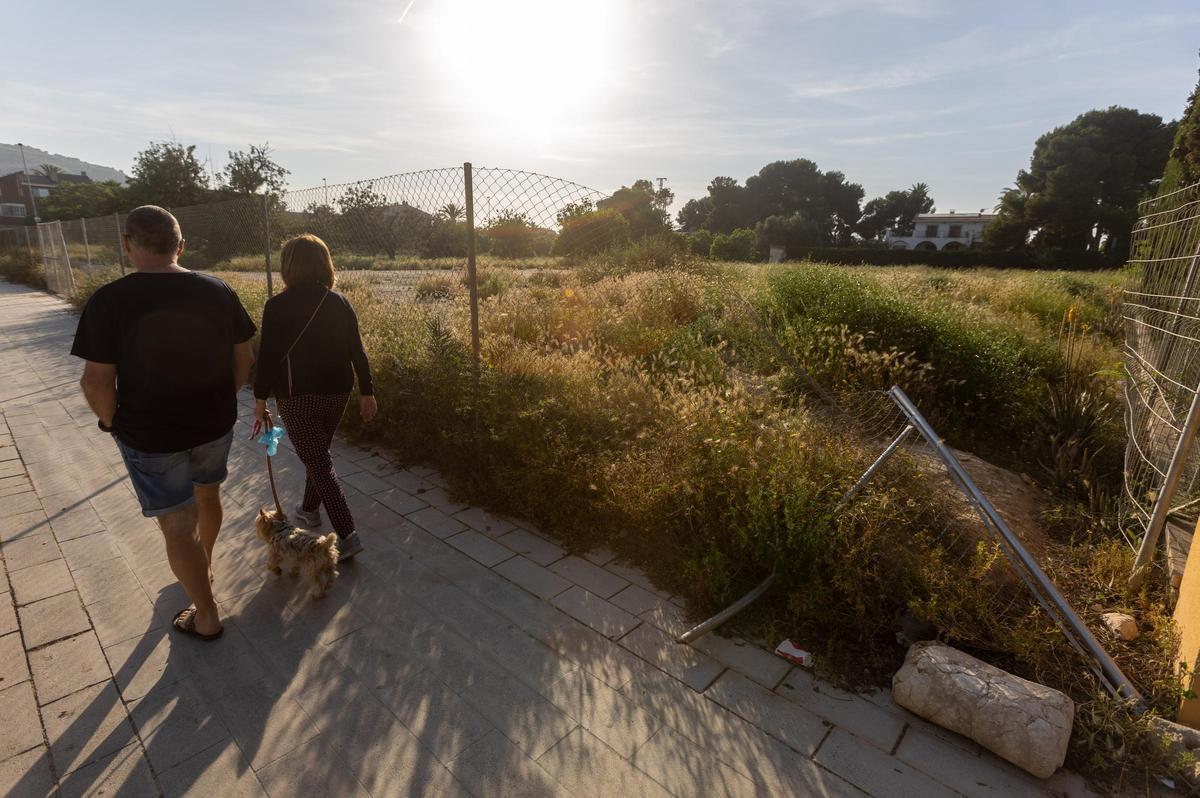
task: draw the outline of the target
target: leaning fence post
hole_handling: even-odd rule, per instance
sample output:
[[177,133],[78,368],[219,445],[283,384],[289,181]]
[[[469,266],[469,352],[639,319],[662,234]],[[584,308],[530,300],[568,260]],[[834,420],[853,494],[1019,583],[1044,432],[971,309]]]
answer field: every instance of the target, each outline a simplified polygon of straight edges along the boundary
[[1170,463],[1137,554],[1128,584],[1131,589],[1138,589],[1143,583],[1156,546],[1167,519],[1191,445],[1200,429],[1200,389],[1194,394]]
[[269,223],[269,194],[265,192],[262,196],[262,222],[264,237],[264,265],[266,276],[268,297],[273,296],[273,284],[271,264],[271,247]]
[[89,267],[92,265],[90,247],[87,235],[86,222],[86,218],[81,218],[80,222],[82,233],[83,241],[85,248],[85,253],[86,261]]
[[473,193],[473,171],[471,162],[464,162],[465,208],[468,235],[467,242],[468,262],[467,262],[471,320],[471,338],[475,372],[478,377],[481,358],[476,261],[476,240]]
[[123,251],[123,241],[120,220],[120,215],[118,211],[113,214],[116,234],[116,247],[119,260],[120,271],[124,276],[125,270]]

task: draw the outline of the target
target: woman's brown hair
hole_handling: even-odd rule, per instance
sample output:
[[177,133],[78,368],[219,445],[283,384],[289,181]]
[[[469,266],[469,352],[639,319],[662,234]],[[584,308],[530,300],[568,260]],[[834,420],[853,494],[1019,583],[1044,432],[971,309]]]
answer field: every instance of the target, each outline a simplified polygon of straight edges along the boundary
[[286,241],[283,245],[281,253],[281,275],[286,286],[291,286],[306,283],[321,283],[332,290],[335,283],[335,271],[329,249],[323,240],[313,234],[301,234]]

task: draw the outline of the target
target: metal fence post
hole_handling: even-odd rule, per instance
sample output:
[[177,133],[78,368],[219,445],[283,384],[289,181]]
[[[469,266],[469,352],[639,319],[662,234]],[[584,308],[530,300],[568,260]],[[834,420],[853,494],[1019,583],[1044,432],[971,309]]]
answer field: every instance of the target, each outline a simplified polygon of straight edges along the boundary
[[1143,583],[1156,546],[1167,519],[1191,445],[1200,429],[1200,390],[1194,395],[1167,472],[1164,479],[1134,563],[1133,570],[1128,582],[1130,589],[1138,589]]
[[271,246],[269,222],[269,194],[265,192],[262,196],[262,221],[264,237],[264,264],[266,277],[268,297],[273,296],[273,282],[271,264]]
[[86,218],[82,218],[80,221],[85,252],[86,261],[89,267],[92,266],[92,261],[86,226]]
[[33,247],[29,230],[29,226],[25,226],[24,229],[27,249],[32,260],[36,258]]
[[468,253],[468,282],[470,303],[472,347],[476,376],[479,372],[481,359],[476,260],[476,235],[475,228],[472,163],[464,162],[465,210],[468,235],[467,249]]
[[118,211],[113,214],[116,234],[116,247],[119,260],[119,265],[122,276],[126,272],[125,268],[123,250],[123,240],[120,222],[120,215]]

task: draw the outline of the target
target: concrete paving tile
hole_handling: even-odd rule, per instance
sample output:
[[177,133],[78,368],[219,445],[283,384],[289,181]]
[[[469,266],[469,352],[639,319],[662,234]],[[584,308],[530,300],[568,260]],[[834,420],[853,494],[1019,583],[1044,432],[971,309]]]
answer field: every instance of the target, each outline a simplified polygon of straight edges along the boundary
[[348,767],[330,767],[329,752],[336,750],[331,742],[319,736],[312,738],[288,754],[258,771],[258,777],[270,798],[294,798],[298,796],[336,796],[340,798],[372,798]]
[[84,689],[42,707],[41,714],[55,769],[61,776],[126,747],[137,739],[123,703],[112,682],[108,681]]
[[10,574],[20,570],[61,558],[58,547],[51,533],[47,531],[31,534],[13,539],[0,545],[0,553],[3,557],[7,568]]
[[430,672],[426,671],[418,676],[378,689],[378,696],[384,705],[443,763],[447,763],[495,730],[493,726],[476,709]]
[[970,798],[1020,798],[1024,796],[1041,796],[1048,798],[1053,794],[1044,782],[1014,766],[988,755],[973,755],[956,746],[948,744],[929,734],[910,728],[905,733],[894,755],[900,761],[915,768],[937,781]]
[[695,690],[702,691],[714,681],[725,668],[722,664],[688,646],[677,643],[668,635],[648,624],[642,624],[618,641],[621,646]]
[[0,498],[6,498],[27,493],[33,493],[34,489],[32,483],[25,477],[15,477],[0,480],[0,483],[16,480],[12,484],[4,485],[0,485]]
[[488,735],[451,763],[449,768],[475,798],[508,798],[512,796],[527,796],[531,798],[566,798],[570,795],[550,774],[499,732]]
[[711,632],[691,644],[696,648],[768,689],[775,689],[789,672],[792,666],[790,662],[741,638],[726,638]]
[[396,471],[385,476],[385,480],[393,485],[410,494],[417,496],[433,487],[433,483],[405,469]]
[[436,485],[431,488],[417,494],[423,501],[447,514],[452,515],[467,508],[466,504],[450,498],[449,494],[445,486]]
[[491,567],[505,560],[515,556],[514,552],[480,533],[472,530],[466,530],[447,539],[446,542],[463,552],[484,566]]
[[30,678],[25,651],[19,634],[14,631],[0,637],[0,691],[25,681]]
[[826,733],[827,725],[820,717],[755,683],[739,673],[728,670],[704,692],[707,697],[798,751],[805,752],[812,750],[814,740],[819,741]]
[[642,659],[595,631],[563,615],[566,623],[547,630],[536,630],[531,632],[547,645],[614,688],[619,689],[638,674],[655,668]]
[[90,621],[80,602],[78,594],[73,591],[25,605],[17,609],[25,644],[28,649],[33,649],[54,641],[72,636],[91,629]]
[[161,682],[146,695],[129,706],[130,715],[145,747],[147,757],[156,772],[163,772],[222,741],[230,736],[215,707],[181,682]]
[[75,571],[113,559],[121,556],[121,551],[117,546],[111,532],[98,532],[89,535],[60,543],[61,553],[71,570]]
[[547,566],[567,555],[565,550],[546,538],[524,529],[517,528],[502,536],[499,541],[509,548],[523,555],[538,565]]
[[430,507],[410,514],[406,518],[436,537],[444,539],[467,529],[465,525],[435,507]]
[[719,796],[731,798],[749,798],[762,795],[759,785],[698,747],[694,743],[668,727],[663,727],[631,757],[633,765],[647,774],[675,796]]
[[609,549],[604,547],[600,547],[589,551],[583,554],[584,559],[598,566],[602,567],[615,560],[617,555]]
[[640,586],[631,584],[610,598],[609,601],[627,612],[636,616],[662,605],[666,601],[656,594],[646,590]]
[[111,677],[104,655],[94,634],[89,632],[41,648],[28,654],[33,680],[37,687],[38,698],[41,703],[46,704],[94,684],[106,681]]
[[394,487],[382,478],[366,470],[348,475],[342,477],[342,482],[365,494],[371,495],[383,492]]
[[153,606],[140,589],[118,597],[96,602],[88,606],[87,610],[101,645],[107,647],[130,638],[138,637],[165,626],[164,621],[154,613]]
[[105,529],[104,522],[86,500],[81,503],[75,502],[64,505],[60,508],[52,503],[52,498],[48,497],[45,501],[50,525],[57,539],[61,542],[87,536]]
[[512,741],[528,755],[535,759],[554,745],[577,726],[577,722],[544,697],[510,673],[497,669],[487,669],[478,680],[460,690],[460,695],[497,729]]
[[53,798],[57,793],[46,747],[43,745],[0,762],[0,795],[24,798]]
[[118,796],[122,798],[159,798],[159,789],[140,746],[133,744],[72,773],[60,785],[61,798],[75,798],[107,796]]
[[552,571],[602,598],[609,598],[625,588],[629,584],[626,580],[576,556],[569,556],[549,566]]
[[228,728],[251,765],[257,770],[290,752],[318,733],[313,721],[293,698],[286,695],[284,689],[271,680],[265,680],[226,694],[218,703],[217,707]]
[[[451,773],[426,750],[419,741],[377,698],[374,689],[353,680],[338,680],[303,693],[296,698],[319,728],[323,739],[337,747],[336,755],[340,765],[349,768],[374,798],[410,796],[468,796],[466,790],[456,782]],[[346,706],[353,706],[354,712],[346,712]]]
[[[0,593],[0,635],[5,635],[17,631],[19,626],[11,592]],[[2,580],[2,572],[0,572],[0,580]]]
[[6,544],[39,534],[47,534],[51,532],[48,520],[44,512],[40,509],[35,511],[13,516],[0,517],[0,543]]
[[105,648],[104,652],[112,672],[116,685],[125,701],[132,702],[150,693],[158,684],[182,681],[190,674],[178,653],[173,657],[170,634],[164,627],[139,637],[131,638]]
[[10,578],[16,603],[20,606],[73,590],[75,586],[65,560],[59,559],[11,573]]
[[635,566],[617,561],[611,561],[604,566],[606,570],[648,591],[656,594],[665,599],[670,597],[670,593],[664,589],[657,587],[643,571]]
[[580,670],[567,675],[542,691],[556,705],[587,730],[627,759],[663,725],[659,719],[642,709],[598,678]]
[[427,503],[407,492],[398,488],[393,487],[373,495],[374,500],[396,513],[405,515],[427,507]]
[[0,504],[0,517],[11,517],[43,509],[41,501],[37,494],[33,492],[26,492],[7,497]]
[[670,794],[647,775],[584,729],[578,728],[536,761],[558,781],[574,794],[582,797],[637,796],[644,798],[667,798]]
[[122,558],[109,560],[74,571],[74,576],[77,587],[86,606],[97,601],[114,598],[140,589],[139,581],[125,560]]
[[656,628],[660,629],[673,639],[676,639],[694,627],[697,623],[688,619],[687,614],[684,608],[668,601],[664,601],[640,614],[643,619]]
[[872,744],[838,728],[834,728],[814,756],[815,762],[871,795],[885,795],[900,798],[931,798],[942,796],[951,798],[957,794],[952,790],[877,748]]
[[41,724],[32,686],[28,681],[0,690],[0,718],[5,719],[0,725],[0,761],[40,745],[43,741]]
[[515,556],[494,566],[494,571],[542,599],[549,599],[570,588],[572,583],[523,556]]
[[578,586],[574,586],[552,598],[551,603],[572,617],[611,639],[619,638],[640,624],[642,620]]
[[471,507],[455,514],[454,517],[476,531],[487,535],[493,538],[497,538],[516,530],[516,525],[485,510],[475,507]]
[[240,751],[231,739],[223,743],[219,743],[199,753],[158,775],[165,798],[183,798],[187,796],[212,796],[216,798],[264,798],[267,794],[253,771],[245,761]]
[[[825,719],[886,751],[891,751],[902,734],[905,724],[902,718],[879,707],[864,697],[839,690],[817,679],[802,669],[794,668],[775,692],[780,696]],[[734,686],[730,681],[726,686]]]

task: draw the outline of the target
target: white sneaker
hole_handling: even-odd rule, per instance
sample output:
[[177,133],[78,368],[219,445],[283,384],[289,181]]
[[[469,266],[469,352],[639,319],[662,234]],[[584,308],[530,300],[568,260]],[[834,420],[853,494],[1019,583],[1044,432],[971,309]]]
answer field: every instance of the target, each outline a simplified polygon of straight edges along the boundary
[[293,516],[299,524],[306,528],[311,529],[323,525],[319,508],[311,512],[305,512],[302,507],[298,507],[293,511]]

